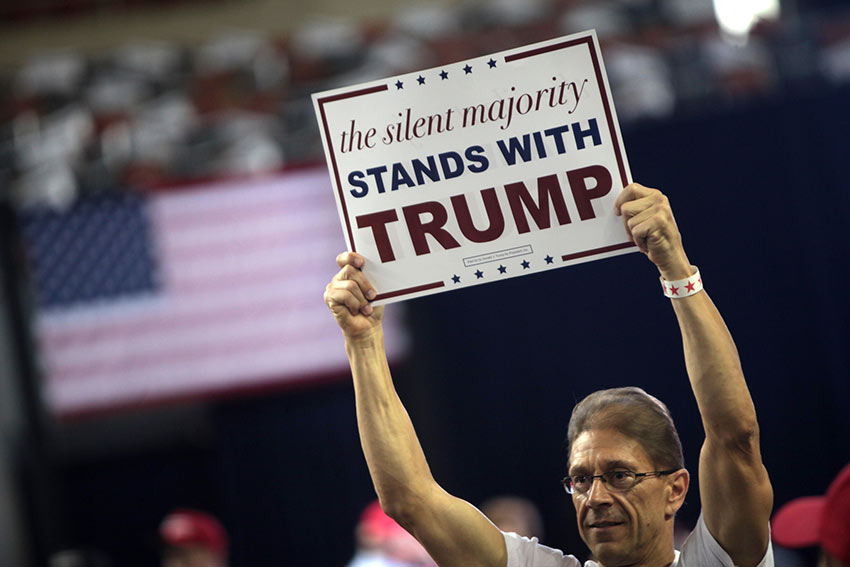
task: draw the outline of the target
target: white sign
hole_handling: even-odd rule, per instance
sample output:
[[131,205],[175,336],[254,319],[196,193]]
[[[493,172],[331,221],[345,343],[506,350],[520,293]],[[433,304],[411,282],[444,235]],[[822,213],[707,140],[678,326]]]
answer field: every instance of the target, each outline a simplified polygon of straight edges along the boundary
[[365,272],[380,293],[374,303],[379,304],[520,276],[636,250],[612,208],[619,190],[630,182],[630,173],[595,33],[591,31],[440,67],[313,95],[341,220],[349,248],[367,257]]

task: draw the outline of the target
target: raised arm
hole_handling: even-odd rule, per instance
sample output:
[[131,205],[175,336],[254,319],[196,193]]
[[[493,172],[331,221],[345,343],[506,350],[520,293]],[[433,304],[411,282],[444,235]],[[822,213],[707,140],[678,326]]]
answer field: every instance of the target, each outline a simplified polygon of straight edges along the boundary
[[[699,486],[704,518],[708,529],[739,567],[755,567],[764,556],[769,540],[769,519],[773,497],[772,488],[760,454],[758,425],[753,402],[746,384],[734,342],[720,314],[705,291],[679,299],[671,299],[682,335],[687,372],[700,412],[706,435],[700,456],[699,471]],[[696,273],[687,257],[667,198],[660,191],[631,183],[618,197],[615,207],[618,214],[622,214],[628,232],[638,246],[656,265],[663,279],[673,281],[687,278]]]
[[354,382],[358,425],[362,446],[376,491],[384,511],[417,538],[440,567],[462,566],[503,567],[506,563],[506,551],[503,537],[498,529],[472,505],[445,492],[434,480],[411,422],[395,390],[384,350],[382,325],[383,307],[373,308],[368,302],[375,297],[375,290],[361,271],[365,260],[358,254],[347,252],[336,257],[340,270],[326,288],[324,299],[343,331]]

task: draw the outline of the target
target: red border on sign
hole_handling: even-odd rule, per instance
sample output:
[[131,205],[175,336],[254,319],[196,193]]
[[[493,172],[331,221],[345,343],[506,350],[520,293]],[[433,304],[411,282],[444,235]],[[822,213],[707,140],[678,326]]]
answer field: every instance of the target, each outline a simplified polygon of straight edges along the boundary
[[373,87],[330,96],[318,99],[318,103],[321,115],[325,137],[331,160],[331,164],[336,185],[339,196],[339,201],[342,208],[345,221],[349,245],[355,253],[353,234],[348,215],[347,207],[342,189],[338,168],[324,108],[325,104],[336,101],[371,94],[388,90],[388,86],[384,84]]
[[427,284],[380,294],[375,297],[375,300],[381,300],[419,292],[444,287],[446,282],[440,281]]
[[568,261],[604,253],[623,249],[636,246],[633,242],[624,242],[626,243],[617,244],[571,254],[564,255],[561,257],[562,261]]
[[[623,186],[629,183],[625,163],[607,91],[604,87],[604,78],[592,36],[566,41],[505,56],[504,61],[507,63],[583,44],[587,45],[599,88],[605,114]],[[325,104],[337,101],[390,90],[387,84],[376,86],[317,99],[334,177],[344,218],[350,249],[356,252],[353,235],[334,151],[325,112]],[[560,258],[565,262],[635,246],[634,242],[627,242],[564,255]],[[377,301],[444,287],[445,281],[439,281],[376,295]]]

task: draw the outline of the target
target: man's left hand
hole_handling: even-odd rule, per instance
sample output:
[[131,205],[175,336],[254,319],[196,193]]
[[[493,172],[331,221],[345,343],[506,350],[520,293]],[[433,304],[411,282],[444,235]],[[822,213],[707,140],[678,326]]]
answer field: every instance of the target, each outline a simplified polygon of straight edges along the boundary
[[637,183],[632,183],[623,189],[615,203],[615,213],[623,218],[625,228],[629,237],[638,247],[657,267],[666,281],[686,278],[692,275],[691,265],[684,251],[681,236],[677,226],[667,197],[658,190],[646,187]]

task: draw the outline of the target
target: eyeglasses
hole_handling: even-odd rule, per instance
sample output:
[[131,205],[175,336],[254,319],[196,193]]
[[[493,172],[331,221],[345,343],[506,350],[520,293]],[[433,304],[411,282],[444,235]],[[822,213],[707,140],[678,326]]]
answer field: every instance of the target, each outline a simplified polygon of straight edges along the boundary
[[625,492],[630,490],[639,482],[645,478],[650,477],[663,476],[677,472],[680,468],[666,470],[638,473],[625,469],[618,469],[597,475],[582,475],[568,476],[562,479],[562,484],[565,490],[569,494],[575,494],[582,495],[588,493],[595,479],[600,479],[606,486],[609,491],[620,492]]

